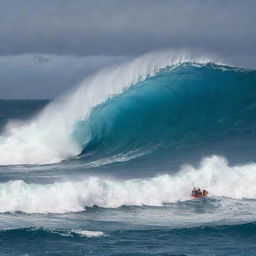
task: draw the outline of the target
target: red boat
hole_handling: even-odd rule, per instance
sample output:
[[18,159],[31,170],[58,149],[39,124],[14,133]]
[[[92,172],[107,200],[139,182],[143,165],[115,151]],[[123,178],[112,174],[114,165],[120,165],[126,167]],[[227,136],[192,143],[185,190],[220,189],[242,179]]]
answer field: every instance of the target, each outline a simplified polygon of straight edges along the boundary
[[208,191],[203,189],[202,191],[200,188],[194,188],[192,191],[191,196],[196,199],[204,197],[206,197],[208,193]]

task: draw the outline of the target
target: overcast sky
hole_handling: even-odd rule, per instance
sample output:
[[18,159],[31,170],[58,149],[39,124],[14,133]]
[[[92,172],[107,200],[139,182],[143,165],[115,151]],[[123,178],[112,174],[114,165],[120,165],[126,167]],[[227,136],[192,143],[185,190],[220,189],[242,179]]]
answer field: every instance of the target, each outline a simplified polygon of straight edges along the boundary
[[140,55],[150,51],[161,49],[184,48],[201,50],[204,54],[213,53],[238,62],[245,66],[256,68],[256,35],[255,31],[256,17],[256,0],[250,0],[218,0],[167,0],[60,0],[0,0],[0,98],[52,98],[68,88],[73,86],[89,74],[104,66],[117,63],[130,57]]

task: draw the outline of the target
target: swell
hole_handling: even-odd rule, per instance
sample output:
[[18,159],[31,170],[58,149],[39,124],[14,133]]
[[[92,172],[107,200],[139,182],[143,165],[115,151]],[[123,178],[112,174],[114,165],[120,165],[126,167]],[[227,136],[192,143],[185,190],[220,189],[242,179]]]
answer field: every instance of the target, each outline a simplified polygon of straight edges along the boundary
[[[129,233],[126,235],[138,235],[142,234],[146,235],[149,233],[162,236],[167,235],[173,236],[178,235],[188,236],[190,238],[194,237],[195,238],[211,236],[215,236],[219,234],[222,236],[233,236],[243,238],[246,236],[248,238],[256,238],[256,222],[251,222],[243,224],[224,225],[210,226],[203,226],[169,229],[164,229],[160,227],[141,229],[139,226],[138,229],[127,229],[126,231],[122,230],[109,232],[109,236],[120,236],[120,233]],[[43,238],[54,239],[60,238],[64,238],[95,237],[103,237],[107,235],[103,232],[99,231],[75,230],[52,229],[48,229],[41,227],[29,227],[27,228],[16,228],[12,229],[0,230],[0,235],[5,237],[5,239],[10,238],[15,239],[19,239],[28,237],[30,238],[32,237],[38,239]]]
[[[245,224],[230,225],[210,227],[197,227],[177,229],[160,228],[155,227],[148,229],[143,229],[134,227],[108,232],[106,237],[89,238],[86,242],[87,238],[71,231],[56,230],[52,230],[41,228],[34,228],[16,229],[0,231],[0,243],[1,247],[0,252],[7,255],[14,255],[21,254],[25,252],[34,255],[51,255],[56,254],[56,250],[64,255],[72,255],[74,250],[78,251],[83,255],[89,254],[94,255],[105,254],[106,248],[111,251],[113,255],[127,255],[127,250],[129,250],[129,254],[144,255],[225,255],[255,255],[255,222]],[[45,250],[45,244],[49,247]]]

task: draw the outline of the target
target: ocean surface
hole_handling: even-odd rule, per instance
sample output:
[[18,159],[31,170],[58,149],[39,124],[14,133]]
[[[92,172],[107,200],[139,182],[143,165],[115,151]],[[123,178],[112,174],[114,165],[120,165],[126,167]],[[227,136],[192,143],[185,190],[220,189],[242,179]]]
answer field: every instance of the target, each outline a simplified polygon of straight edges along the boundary
[[[103,70],[80,83],[76,88],[53,100],[0,100],[0,256],[73,255],[256,255],[256,75],[256,71],[225,65],[212,61],[197,59],[176,59],[143,57],[126,64]],[[195,185],[209,190],[208,198],[191,199],[191,190]]]

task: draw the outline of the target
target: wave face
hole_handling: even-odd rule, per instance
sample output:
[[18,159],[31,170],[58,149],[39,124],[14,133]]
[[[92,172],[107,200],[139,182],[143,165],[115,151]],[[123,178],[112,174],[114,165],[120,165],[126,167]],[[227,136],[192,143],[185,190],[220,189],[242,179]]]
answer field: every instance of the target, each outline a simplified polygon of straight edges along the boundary
[[[122,154],[125,156],[134,155],[134,157],[158,151],[162,149],[167,150],[188,147],[192,144],[211,144],[215,140],[230,139],[236,136],[254,136],[254,128],[256,124],[255,112],[256,86],[256,72],[212,64],[183,63],[177,67],[167,67],[155,75],[138,83],[127,91],[110,99],[93,110],[88,120],[77,123],[73,135],[78,143],[82,143],[84,148],[82,154],[90,156],[94,153],[98,157],[103,157]],[[88,133],[90,138],[88,143],[84,138],[88,137]]]

